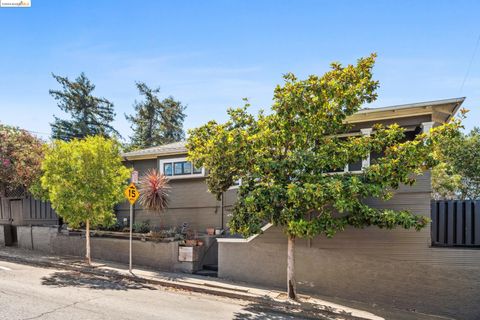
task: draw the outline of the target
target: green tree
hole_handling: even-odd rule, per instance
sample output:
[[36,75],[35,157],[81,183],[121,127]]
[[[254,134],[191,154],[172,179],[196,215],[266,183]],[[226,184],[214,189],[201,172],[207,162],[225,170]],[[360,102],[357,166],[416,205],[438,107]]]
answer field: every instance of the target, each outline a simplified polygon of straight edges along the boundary
[[71,226],[78,226],[83,222],[86,227],[86,258],[89,264],[91,262],[90,251],[90,226],[114,223],[114,205],[123,199],[123,190],[129,177],[130,170],[123,166],[119,150],[119,144],[115,141],[99,136],[95,137],[88,137],[83,140],[74,139],[69,142],[56,140],[47,152],[42,165],[43,175],[41,179],[42,187],[48,191],[49,199],[57,213]]
[[158,96],[160,88],[152,89],[142,82],[137,82],[136,85],[139,91],[140,95],[144,97],[144,101],[134,103],[135,115],[125,115],[126,119],[130,122],[133,133],[130,144],[129,149],[141,149],[179,141],[183,140],[185,136],[183,128],[183,122],[185,118],[184,112],[185,108],[180,102],[171,97],[160,100]]
[[480,128],[476,127],[470,133],[446,138],[438,146],[436,150],[437,159],[442,163],[432,170],[432,185],[437,198],[454,199],[480,199]]
[[50,95],[56,100],[59,108],[66,113],[70,114],[71,120],[65,120],[54,116],[55,120],[51,125],[52,129],[52,138],[67,141],[77,138],[81,139],[90,136],[101,135],[106,137],[119,136],[119,133],[112,127],[111,123],[115,116],[113,103],[106,99],[93,96],[92,94],[96,86],[82,73],[73,81],[70,81],[67,77],[63,77],[53,74],[54,79],[62,86],[62,90],[49,90]]
[[44,143],[39,139],[28,132],[15,127],[0,124],[0,197],[5,197],[7,191],[11,191],[18,188],[28,189],[36,184],[40,176],[40,172],[41,162],[43,158],[44,150]]
[[[238,178],[242,181],[229,225],[232,231],[247,236],[261,232],[261,228],[267,221],[283,228],[288,240],[287,253],[287,288],[289,298],[295,299],[296,295],[294,275],[294,245],[296,237],[309,238],[319,235],[333,236],[348,225],[361,228],[372,225],[388,229],[397,227],[421,229],[427,224],[428,218],[410,212],[373,208],[361,201],[368,197],[391,198],[393,190],[401,184],[412,185],[416,176],[436,163],[431,154],[432,146],[440,136],[457,134],[458,122],[433,129],[429,135],[421,134],[412,141],[405,141],[403,129],[395,124],[387,127],[376,125],[371,135],[341,137],[351,129],[345,122],[347,117],[358,111],[362,104],[371,102],[376,99],[377,81],[372,80],[372,70],[376,55],[372,55],[346,67],[334,62],[330,71],[321,76],[312,75],[305,80],[299,80],[292,74],[286,74],[284,86],[277,86],[274,92],[274,103],[269,114],[260,113],[257,117],[248,114],[247,107],[229,110],[230,119],[225,124],[219,124],[214,121],[191,131],[188,141],[189,159],[199,166],[204,166],[208,171],[207,183],[210,191],[220,197]],[[367,158],[372,151],[384,152],[384,156],[359,174],[331,174],[336,171],[343,171],[346,165]]]

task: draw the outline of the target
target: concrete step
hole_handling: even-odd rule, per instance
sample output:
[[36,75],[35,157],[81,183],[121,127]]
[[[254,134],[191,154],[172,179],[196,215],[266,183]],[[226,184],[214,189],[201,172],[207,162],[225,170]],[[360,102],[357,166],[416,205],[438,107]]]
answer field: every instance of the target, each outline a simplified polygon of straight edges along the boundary
[[207,265],[203,265],[203,269],[205,270],[216,271],[218,272],[218,265],[216,264],[205,264]]
[[207,270],[203,269],[204,270],[200,270],[194,273],[196,275],[211,277],[218,277],[218,272],[216,271],[211,270]]

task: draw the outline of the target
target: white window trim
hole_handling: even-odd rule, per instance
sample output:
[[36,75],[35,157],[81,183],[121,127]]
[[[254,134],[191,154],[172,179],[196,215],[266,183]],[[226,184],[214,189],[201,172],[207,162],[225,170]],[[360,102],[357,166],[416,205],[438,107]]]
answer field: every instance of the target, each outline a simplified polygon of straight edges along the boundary
[[234,190],[239,188],[242,184],[242,179],[238,179],[238,181],[237,179],[238,183],[237,185],[233,185],[228,188],[228,190]]
[[435,122],[431,121],[433,122],[425,122],[421,123],[421,128],[423,133],[429,134],[431,129],[434,127],[435,123]]
[[[173,174],[170,176],[165,175],[168,179],[172,180],[179,179],[183,179],[200,178],[205,177],[205,169],[203,166],[201,169],[201,173],[193,173],[193,168],[194,170],[193,162],[192,165],[192,174],[179,175],[175,175]],[[172,163],[172,173],[174,172],[174,168],[173,163],[176,162],[182,162],[186,161],[191,162],[185,157],[182,157],[178,158],[171,158],[159,159],[159,170],[161,174],[164,174],[164,164],[167,163]]]
[[[349,173],[352,174],[358,174],[362,173],[364,169],[370,166],[370,156],[369,154],[367,158],[362,160],[362,169],[360,170],[349,171],[349,164],[346,164],[343,171],[339,172],[329,172],[325,173],[326,175],[345,174]],[[344,134],[344,136],[362,136],[360,135],[370,136],[373,131],[373,128],[364,128],[359,130],[361,131],[352,133]]]

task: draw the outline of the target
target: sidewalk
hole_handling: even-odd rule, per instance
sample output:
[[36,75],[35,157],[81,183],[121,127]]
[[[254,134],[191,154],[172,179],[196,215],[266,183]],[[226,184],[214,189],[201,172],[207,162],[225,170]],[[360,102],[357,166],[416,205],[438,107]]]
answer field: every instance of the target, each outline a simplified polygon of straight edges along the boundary
[[[384,318],[363,310],[353,308],[313,297],[301,295],[298,303],[291,303],[285,300],[287,295],[283,292],[221,279],[186,274],[172,273],[135,268],[131,274],[128,270],[128,266],[116,263],[101,261],[95,261],[91,267],[77,257],[59,257],[33,251],[4,247],[0,249],[0,260],[33,265],[42,267],[68,270],[116,279],[126,279],[136,282],[153,284],[178,289],[250,301],[302,312],[302,316],[308,314],[312,316],[319,315],[331,317],[331,319],[365,319],[378,320]],[[394,313],[396,319],[433,319],[429,316],[409,313],[400,310]],[[391,318],[392,312],[381,312],[383,316]]]

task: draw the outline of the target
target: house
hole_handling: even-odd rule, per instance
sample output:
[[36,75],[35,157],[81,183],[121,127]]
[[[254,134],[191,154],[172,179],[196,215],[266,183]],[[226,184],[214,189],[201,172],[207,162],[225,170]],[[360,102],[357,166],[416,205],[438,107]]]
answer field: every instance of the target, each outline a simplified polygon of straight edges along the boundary
[[[181,226],[186,223],[192,231],[205,232],[206,228],[212,228],[225,229],[228,221],[228,211],[234,203],[236,192],[234,188],[224,193],[222,199],[218,201],[214,195],[209,193],[205,180],[206,174],[203,168],[197,169],[187,159],[187,150],[183,141],[174,143],[126,153],[122,155],[124,159],[126,166],[135,168],[141,176],[151,169],[157,169],[169,178],[169,199],[167,211],[161,213],[145,210],[137,204],[134,209],[134,218],[136,222],[148,220],[152,226],[164,228]],[[129,206],[126,202],[116,207],[117,219],[121,220],[129,216]]]
[[[412,308],[420,312],[475,320],[480,313],[480,250],[467,247],[459,249],[432,247],[432,230],[428,227],[420,231],[399,229],[387,230],[371,227],[364,230],[351,228],[339,233],[332,239],[320,237],[310,240],[296,240],[296,276],[299,292],[303,292],[358,301],[373,305],[387,305],[401,309]],[[229,217],[228,212],[235,200],[235,190],[228,190],[219,202],[208,191],[205,182],[205,171],[201,168],[195,168],[186,159],[187,151],[183,142],[126,153],[123,156],[127,164],[142,172],[154,167],[170,177],[171,191],[171,202],[168,210],[160,215],[154,215],[139,208],[136,209],[136,220],[148,219],[154,223],[166,226],[180,225],[185,222],[196,229],[201,230],[207,227],[225,227]],[[268,224],[263,228],[264,232],[246,239],[225,237],[218,239],[218,265],[220,277],[284,289],[286,276],[287,252],[287,239],[280,228]],[[375,123],[387,124],[396,123],[405,128],[408,139],[435,126],[449,121],[463,103],[464,98],[449,99],[362,110],[346,119],[352,126],[351,134],[370,134]],[[369,204],[379,208],[408,209],[417,214],[431,217],[431,178],[429,172],[424,172],[413,186],[401,186],[390,200],[366,199]],[[346,167],[344,171],[360,171],[379,155],[372,154],[369,158]],[[125,205],[118,209],[118,217],[126,217],[128,211]]]
[[[125,153],[122,156],[126,165],[138,171],[140,176],[150,169],[157,169],[169,178],[170,194],[168,209],[161,213],[150,212],[143,209],[138,205],[134,208],[136,221],[149,220],[151,224],[163,227],[178,226],[187,223],[194,230],[203,231],[208,227],[226,228],[229,217],[229,211],[234,203],[236,194],[235,187],[225,193],[220,201],[216,200],[215,196],[209,192],[205,182],[206,174],[204,168],[195,168],[187,159],[187,150],[183,141]],[[423,131],[427,131],[435,125],[448,121],[459,108],[464,99],[458,98],[390,107],[370,109],[364,109],[349,117],[348,122],[353,126],[350,135],[370,134],[374,124],[379,123],[387,125],[396,123],[405,128],[405,134],[408,139],[413,139],[415,135]],[[429,174],[420,177],[414,191],[415,197],[410,198],[411,205],[416,204],[416,196],[428,200],[428,209],[430,198]],[[359,171],[378,155],[372,154],[369,158],[359,162],[350,164],[344,171]],[[129,207],[127,201],[117,207],[117,218],[122,219],[129,216]],[[413,211],[424,212],[425,207],[412,207]],[[404,207],[388,204],[393,208],[400,209]]]

